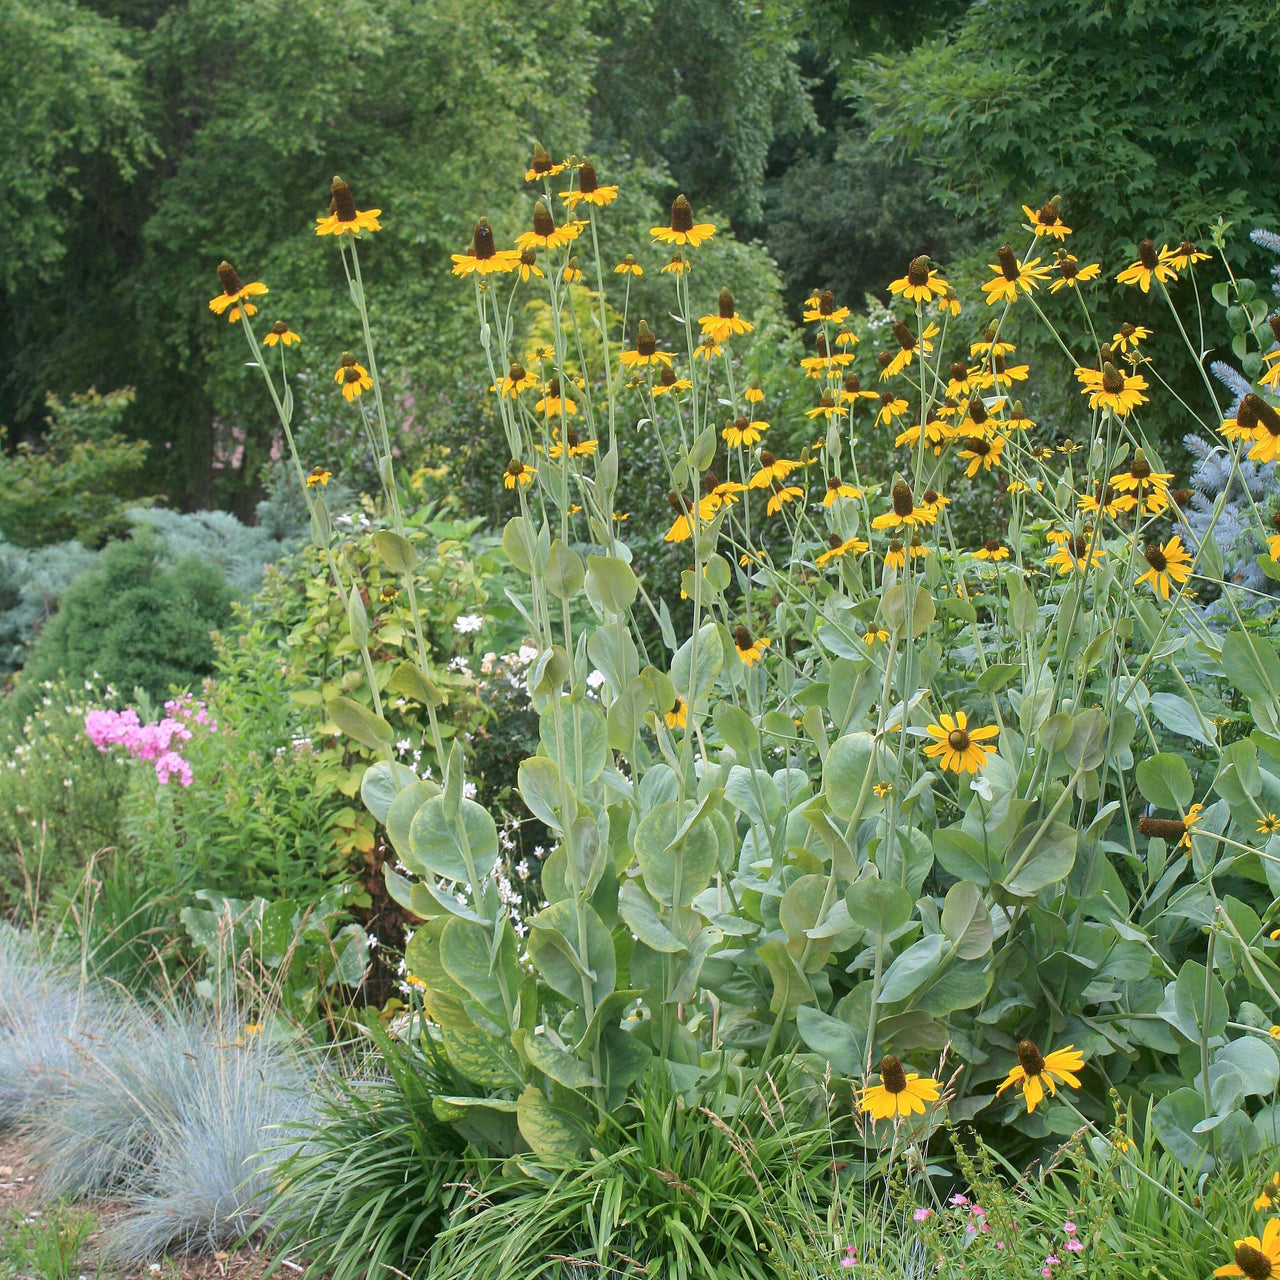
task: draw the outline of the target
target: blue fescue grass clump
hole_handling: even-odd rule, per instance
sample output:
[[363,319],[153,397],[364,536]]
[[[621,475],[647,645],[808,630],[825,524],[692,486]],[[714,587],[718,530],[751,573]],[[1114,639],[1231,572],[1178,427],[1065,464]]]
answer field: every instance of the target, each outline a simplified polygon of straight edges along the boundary
[[0,924],[0,1125],[19,1125],[31,1142],[31,1155],[47,1198],[122,1202],[127,1212],[103,1240],[103,1254],[120,1263],[137,1263],[170,1252],[228,1247],[267,1222],[262,1215],[274,1186],[272,1149],[285,1129],[310,1120],[321,1062],[291,1041],[276,1041],[230,1006],[144,1002],[115,987],[100,986],[59,962],[30,935]]
[[94,1034],[113,1034],[119,1014],[76,980],[75,975],[50,962],[31,936],[0,923],[0,1127],[13,1126],[71,1087],[84,1067],[80,1051]]
[[309,1120],[316,1079],[315,1065],[288,1045],[273,1045],[261,1039],[210,1039],[210,1026],[181,1096],[153,1129],[154,1143],[145,1162],[136,1163],[123,1192],[128,1214],[107,1236],[103,1254],[122,1263],[135,1263],[177,1250],[183,1252],[227,1248],[249,1233],[269,1225],[263,1211],[274,1188],[275,1161],[269,1150],[285,1128]]

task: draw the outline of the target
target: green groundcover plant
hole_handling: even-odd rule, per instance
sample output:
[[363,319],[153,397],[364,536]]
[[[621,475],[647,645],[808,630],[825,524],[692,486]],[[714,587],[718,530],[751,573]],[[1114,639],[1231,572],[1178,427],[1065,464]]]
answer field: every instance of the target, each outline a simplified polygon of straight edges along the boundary
[[[374,754],[360,792],[399,856],[388,891],[419,920],[405,957],[443,1055],[465,1084],[432,1098],[432,1112],[481,1154],[571,1169],[657,1086],[691,1103],[715,1079],[722,1111],[746,1107],[768,1064],[789,1054],[815,1101],[828,1090],[858,1117],[845,1174],[855,1179],[897,1161],[921,1184],[954,1164],[924,1144],[943,1123],[997,1134],[1009,1159],[1050,1151],[1068,1134],[1102,1142],[1136,1172],[1135,1136],[1200,1174],[1251,1160],[1275,1143],[1280,1001],[1272,922],[1280,849],[1280,660],[1246,590],[1225,579],[1211,519],[1193,539],[1181,513],[1186,497],[1143,426],[1148,413],[1182,414],[1236,465],[1274,460],[1280,437],[1277,337],[1222,253],[1230,228],[1218,226],[1211,252],[1173,234],[1105,272],[1157,300],[1200,376],[1197,403],[1176,399],[1144,352],[1148,329],[1094,309],[1087,239],[1042,192],[1012,221],[979,294],[963,298],[924,255],[890,284],[893,320],[859,345],[840,300],[819,292],[805,306],[809,443],[779,457],[741,357],[754,323],[699,265],[717,229],[680,196],[645,248],[608,239],[613,187],[581,156],[559,161],[537,147],[526,175],[536,194],[515,247],[482,217],[453,270],[474,290],[481,357],[502,427],[492,477],[520,501],[501,542],[526,585],[513,595],[535,652],[526,683],[539,720],[538,749],[519,764],[519,797],[556,839],[542,869],[543,909],[513,922],[497,882],[498,825],[471,793],[461,747],[446,742],[412,574],[417,557],[395,477],[359,245],[382,226],[340,178],[316,234],[340,256],[361,344],[336,362],[335,383],[379,454],[384,522],[371,539],[404,599],[405,654],[392,670],[375,668],[363,584],[339,553],[318,461],[291,456],[365,682],[325,702],[332,724]],[[671,511],[663,538],[688,558],[677,585],[636,575],[613,500],[628,451],[663,459]],[[1218,301],[1248,316],[1237,354],[1251,390],[1225,405],[1170,290],[1215,270]],[[290,442],[293,397],[284,366],[260,346],[253,317],[267,289],[221,263],[212,311],[238,325]],[[1074,384],[1091,414],[1083,442],[1032,419],[1034,376]],[[425,711],[432,777],[395,759],[394,693]],[[626,281],[636,268],[668,276],[671,318],[631,313]],[[1033,370],[1016,356],[1023,332],[1056,335],[1062,368]],[[947,508],[967,493],[986,506],[985,538],[958,537]],[[549,311],[551,340],[530,342],[520,328],[530,294]],[[1072,350],[1054,320],[1086,320],[1091,344]],[[1220,594],[1228,625],[1210,628],[1194,597]],[[892,470],[872,475],[859,462],[889,447]],[[1272,513],[1254,504],[1250,512],[1265,543]]]

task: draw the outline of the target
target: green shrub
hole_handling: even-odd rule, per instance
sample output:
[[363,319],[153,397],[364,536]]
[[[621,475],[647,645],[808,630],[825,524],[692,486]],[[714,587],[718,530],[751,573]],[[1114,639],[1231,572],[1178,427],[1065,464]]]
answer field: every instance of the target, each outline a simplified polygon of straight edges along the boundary
[[221,570],[192,557],[167,568],[162,545],[153,534],[143,534],[106,548],[96,569],[79,577],[65,592],[58,613],[45,627],[33,647],[15,696],[17,708],[24,712],[33,704],[33,685],[62,673],[72,681],[93,675],[128,697],[139,687],[159,703],[173,686],[191,687],[213,671],[215,652],[210,632],[230,620],[232,593]]

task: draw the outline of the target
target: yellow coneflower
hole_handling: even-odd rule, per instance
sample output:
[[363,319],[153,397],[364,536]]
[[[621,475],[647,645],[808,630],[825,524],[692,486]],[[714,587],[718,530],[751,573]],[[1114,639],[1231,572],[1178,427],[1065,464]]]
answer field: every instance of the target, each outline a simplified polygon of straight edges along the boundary
[[292,331],[284,321],[277,321],[264,336],[262,341],[265,346],[273,346],[278,343],[286,347],[300,342],[300,337],[296,332]]
[[801,465],[798,461],[779,458],[769,451],[763,449],[759,455],[760,469],[748,481],[750,489],[763,488],[784,479]]
[[858,1106],[859,1112],[869,1114],[873,1121],[888,1119],[903,1119],[925,1114],[928,1105],[937,1102],[940,1097],[940,1088],[937,1080],[922,1077],[919,1073],[907,1073],[899,1059],[891,1054],[885,1054],[879,1066],[880,1083],[866,1088],[861,1092]]
[[743,396],[744,400],[749,404],[757,404],[763,402],[765,395],[763,391],[758,384],[753,384],[744,391]]
[[759,442],[764,431],[769,429],[769,423],[761,420],[751,420],[745,416],[727,422],[721,433],[723,439],[731,448],[749,447]]
[[950,364],[948,371],[948,380],[945,395],[959,400],[966,399],[970,396],[974,383],[981,373],[981,366],[970,370],[963,361],[955,361]]
[[1140,343],[1151,336],[1151,331],[1145,327],[1125,322],[1113,336],[1112,347],[1117,348],[1122,352],[1127,352],[1132,348],[1136,350]]
[[964,418],[955,424],[956,434],[989,438],[994,435],[1001,424],[991,416],[1003,410],[1005,402],[1003,397],[993,399],[989,405],[979,396],[970,396],[965,408]]
[[882,799],[894,790],[893,783],[886,781],[880,781],[875,784],[872,789],[875,796]]
[[[568,446],[568,456],[572,458],[592,456],[597,452],[599,443],[597,439],[583,440],[575,430],[571,428],[565,434],[565,441]],[[559,427],[554,427],[553,432],[553,443],[548,449],[548,456],[556,460],[562,455],[564,447],[560,441]]]
[[928,255],[920,255],[910,262],[906,274],[890,283],[889,290],[893,295],[901,295],[909,301],[919,304],[928,304],[934,297],[943,298],[947,295],[949,287],[946,281],[931,267]]
[[820,569],[835,560],[840,559],[849,554],[859,554],[869,549],[868,543],[856,537],[841,540],[838,535],[833,534],[828,537],[828,550],[818,555],[815,562]]
[[788,485],[782,481],[774,481],[769,487],[770,494],[766,506],[766,515],[778,515],[784,506],[803,498],[804,492],[802,488],[796,485]]
[[548,418],[563,416],[574,416],[577,412],[577,405],[568,395],[563,393],[560,376],[553,376],[544,386],[542,395],[534,406],[535,412],[542,413]]
[[956,773],[977,773],[986,767],[988,756],[995,753],[995,747],[983,745],[997,737],[1000,731],[995,725],[970,728],[966,713],[958,710],[953,717],[945,712],[939,716],[939,722],[926,726],[926,732],[935,740],[923,748],[927,758],[939,760],[941,768]]
[[718,312],[700,317],[699,322],[702,334],[715,343],[725,343],[731,336],[752,332],[753,326],[736,314],[734,296],[728,288],[722,288],[718,298]]
[[1179,586],[1187,581],[1191,575],[1193,559],[1181,542],[1180,536],[1174,535],[1162,547],[1151,543],[1144,547],[1143,554],[1149,568],[1135,579],[1135,587],[1149,582],[1155,595],[1167,601],[1170,597],[1170,583]]
[[1269,836],[1277,834],[1280,830],[1280,817],[1273,812],[1269,812],[1257,820],[1257,831],[1259,835]]
[[891,487],[891,497],[892,505],[890,511],[875,518],[872,522],[872,529],[877,530],[902,527],[909,528],[921,525],[936,523],[938,516],[937,508],[916,507],[910,489],[904,481],[896,480]]
[[723,354],[723,348],[704,336],[694,350],[692,354],[694,359],[703,359],[709,361],[713,358]]
[[1011,247],[1007,244],[1000,247],[997,253],[998,263],[988,264],[995,275],[993,279],[982,284],[981,288],[987,295],[988,304],[993,305],[1001,301],[1012,304],[1017,300],[1019,290],[1029,293],[1037,287],[1038,282],[1048,278],[1049,268],[1040,266],[1040,258],[1032,258],[1021,264]]
[[1237,413],[1237,422],[1242,430],[1248,431],[1253,443],[1248,456],[1252,462],[1280,462],[1280,414],[1260,396],[1250,392],[1243,397]]
[[690,268],[689,259],[680,254],[676,254],[659,270],[664,274],[671,274],[682,276],[689,272]]
[[577,238],[585,224],[575,221],[557,227],[553,217],[542,199],[535,201],[532,220],[532,229],[517,236],[517,244],[520,249],[535,249],[552,250],[564,247]]
[[733,505],[737,500],[737,495],[747,491],[746,486],[736,481],[720,481],[714,472],[707,472],[703,477],[703,484],[705,495],[701,505],[714,514],[722,507]]
[[1166,243],[1158,253],[1151,239],[1144,239],[1138,244],[1138,260],[1117,274],[1116,281],[1122,284],[1137,284],[1144,293],[1148,293],[1153,280],[1163,283],[1176,280],[1178,274],[1171,261],[1172,254]]
[[[924,425],[924,438],[926,447],[930,448],[935,455],[940,455],[944,447],[952,438],[952,433],[949,427],[937,417],[935,411],[931,409]],[[921,425],[916,424],[900,433],[895,439],[895,447],[905,447],[913,449],[920,443]]]
[[873,390],[864,389],[857,375],[849,374],[844,377],[838,398],[841,405],[853,404],[862,399],[871,400],[876,400],[880,399],[880,394]]
[[559,193],[571,212],[579,202],[598,207],[605,207],[617,198],[619,189],[616,184],[600,185],[594,166],[589,160],[583,160],[577,169],[578,181],[577,188]]
[[[1275,1172],[1269,1182],[1264,1183],[1253,1203],[1254,1212],[1269,1211],[1280,1202],[1280,1172]],[[1271,1038],[1280,1038],[1280,1035],[1273,1034]],[[1274,1027],[1270,1030],[1275,1033],[1278,1029]]]
[[645,320],[641,320],[637,329],[636,346],[633,350],[622,352],[620,358],[622,365],[628,368],[653,366],[672,365],[674,358],[672,353],[659,351],[656,346],[656,340]]
[[1055,195],[1051,200],[1037,210],[1027,205],[1021,206],[1028,219],[1035,236],[1048,236],[1061,240],[1072,233],[1072,229],[1062,222],[1060,215],[1061,196]]
[[664,713],[664,720],[669,729],[685,728],[687,724],[687,705],[683,699],[677,696],[670,709]]
[[1059,251],[1056,255],[1055,267],[1059,276],[1050,285],[1050,293],[1056,293],[1065,288],[1075,289],[1078,284],[1096,280],[1100,277],[1101,271],[1100,263],[1092,263],[1081,267],[1075,255]]
[[672,367],[664,363],[660,368],[658,380],[651,388],[652,393],[655,397],[664,395],[674,392],[683,392],[691,389],[692,383],[690,379],[677,377]]
[[1167,260],[1170,266],[1179,271],[1185,270],[1191,267],[1196,263],[1210,260],[1211,255],[1200,250],[1192,241],[1182,241],[1176,249],[1169,251]]
[[316,218],[315,232],[316,236],[349,234],[358,237],[361,231],[375,232],[381,229],[379,221],[380,209],[357,210],[349,185],[339,176],[335,175],[331,184],[331,198],[328,216]]
[[532,157],[530,164],[524,175],[525,181],[533,181],[556,176],[565,170],[566,164],[555,164],[541,142],[535,140]]
[[888,425],[897,417],[906,413],[909,407],[907,400],[890,392],[884,392],[880,397],[881,407],[877,415],[877,424]]
[[583,274],[578,264],[576,256],[569,259],[561,270],[561,278],[568,283],[580,283],[583,278]]
[[674,543],[686,541],[692,537],[698,525],[707,523],[714,517],[719,505],[709,497],[704,497],[694,506],[687,497],[672,490],[668,495],[668,503],[677,513],[676,518],[664,537],[664,541]]
[[982,339],[971,344],[970,349],[970,356],[987,358],[997,356],[1007,356],[1016,351],[1016,347],[1013,343],[997,338],[997,331],[995,325],[987,328]]
[[373,381],[367,369],[349,352],[343,352],[338,368],[335,372],[334,379],[341,387],[343,396],[350,402],[372,387]]
[[623,275],[627,274],[638,277],[644,274],[643,268],[633,255],[629,254],[613,269],[615,274]]
[[476,223],[469,252],[462,254],[451,254],[453,264],[452,273],[460,278],[476,272],[482,275],[514,271],[520,263],[520,253],[515,250],[497,250],[492,229],[487,219],[482,217]]
[[828,479],[822,502],[825,507],[831,507],[838,501],[842,499],[858,499],[862,497],[862,491],[856,487],[843,482],[838,478],[833,476]]
[[1158,514],[1169,505],[1169,482],[1174,478],[1172,473],[1154,472],[1142,449],[1138,447],[1127,469],[1111,476],[1108,482],[1121,492],[1135,493],[1143,503],[1148,514]]
[[1104,481],[1096,486],[1092,493],[1083,495],[1078,499],[1078,509],[1091,515],[1101,514],[1113,519],[1137,507],[1137,499],[1130,494],[1117,491],[1110,483]]
[[892,332],[899,345],[899,350],[884,367],[880,375],[881,380],[898,375],[911,364],[918,348],[925,354],[931,354],[934,349],[931,339],[937,336],[940,331],[937,325],[931,322],[918,339],[902,321],[894,321],[891,326]]
[[1234,1242],[1234,1262],[1215,1269],[1213,1275],[1218,1278],[1243,1277],[1247,1280],[1271,1280],[1280,1275],[1280,1218],[1272,1218],[1264,1225],[1262,1237],[1248,1236]]
[[690,203],[687,198],[681,193],[672,204],[670,224],[666,227],[651,227],[651,234],[656,241],[673,245],[698,247],[705,241],[709,241],[714,235],[716,229],[713,223],[695,223]]
[[389,583],[383,585],[379,592],[379,599],[382,603],[387,604],[394,602],[398,593],[396,585]]
[[317,464],[304,480],[308,488],[317,486],[326,486],[332,477],[332,472]]
[[265,295],[268,291],[267,286],[258,280],[244,285],[231,264],[224,260],[218,265],[217,273],[223,292],[209,301],[209,309],[216,315],[222,315],[230,307],[229,323],[237,323],[243,316],[251,316],[257,313],[257,307],[246,300],[251,297]]
[[819,331],[815,336],[815,352],[813,356],[801,358],[800,365],[810,378],[823,378],[841,369],[852,362],[855,356],[849,352],[831,352],[824,331]]
[[998,562],[1010,558],[1011,552],[1009,547],[997,539],[988,539],[982,548],[973,553],[976,559],[989,562]]
[[771,644],[770,639],[762,637],[754,639],[745,625],[739,623],[734,632],[734,642],[737,654],[742,663],[749,667],[756,665],[763,659],[765,649]]
[[1082,572],[1100,565],[1106,554],[1105,548],[1100,545],[1096,535],[1067,533],[1062,536],[1056,551],[1046,559],[1046,567],[1058,569],[1060,575],[1065,575],[1075,571]]
[[1025,381],[1029,375],[1029,364],[1007,365],[1004,355],[993,356],[989,367],[982,367],[979,371],[983,388],[995,385],[1006,388],[1011,387],[1014,381]]
[[545,278],[545,273],[537,264],[537,257],[535,249],[524,249],[526,250],[511,251],[517,254],[517,268],[520,280],[527,281],[532,277]]
[[846,306],[836,307],[833,291],[823,289],[816,297],[809,300],[813,305],[807,305],[803,313],[803,321],[808,322],[827,322],[840,324],[850,316],[850,309]]
[[531,483],[533,476],[536,472],[536,468],[531,467],[512,457],[505,470],[503,477],[504,487],[508,489],[514,489],[519,485],[523,486]]
[[862,638],[863,642],[869,647],[873,646],[877,643],[883,643],[888,641],[890,633],[886,630],[882,628],[878,628],[872,625],[863,633]]
[[1010,416],[1004,423],[1006,430],[1015,431],[1028,431],[1034,429],[1037,424],[1026,414],[1021,400],[1016,400],[1013,405]]
[[1001,457],[1006,440],[1003,435],[995,434],[989,437],[979,436],[968,437],[964,442],[964,448],[956,455],[969,463],[965,474],[970,478],[975,477],[980,470],[991,470],[1000,466]]
[[858,336],[852,331],[846,328],[841,328],[837,333],[834,340],[836,346],[841,348],[852,347],[856,345],[859,341]]
[[539,380],[537,375],[528,371],[520,364],[513,360],[510,364],[508,373],[503,379],[499,389],[501,396],[514,399],[523,391],[534,389],[538,386]]
[[808,418],[813,419],[821,416],[829,421],[833,415],[841,411],[831,395],[824,394],[815,406],[805,411]]
[[1088,397],[1091,409],[1108,408],[1119,417],[1127,417],[1131,411],[1147,401],[1148,397],[1142,394],[1149,386],[1141,375],[1123,373],[1107,360],[1103,365],[1101,371],[1077,367],[1074,373],[1081,384],[1082,394]]
[[1071,1045],[1043,1056],[1032,1040],[1024,1039],[1016,1045],[1018,1061],[997,1090],[997,1096],[1013,1086],[1020,1088],[1029,1114],[1043,1101],[1046,1093],[1055,1097],[1059,1085],[1064,1084],[1077,1090],[1081,1085],[1076,1073],[1084,1068],[1084,1056]]
[[954,288],[948,285],[945,296],[939,299],[936,305],[936,310],[939,315],[949,315],[957,318],[963,310],[958,296]]

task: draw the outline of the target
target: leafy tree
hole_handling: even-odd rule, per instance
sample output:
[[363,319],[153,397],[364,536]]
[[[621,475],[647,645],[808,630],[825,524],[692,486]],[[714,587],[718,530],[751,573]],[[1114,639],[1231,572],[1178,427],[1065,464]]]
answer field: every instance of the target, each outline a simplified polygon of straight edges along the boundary
[[120,535],[129,527],[125,512],[129,497],[136,500],[139,476],[148,450],[146,441],[128,441],[117,429],[135,395],[131,387],[101,395],[91,389],[87,394],[72,394],[66,404],[51,392],[47,398],[47,432],[40,449],[22,441],[11,456],[0,455],[0,536],[18,547],[33,548],[74,539],[88,547],[100,547],[109,537]]
[[933,189],[944,205],[985,228],[1009,225],[1011,211],[1062,192],[1067,220],[1106,263],[1120,262],[1144,236],[1174,240],[1201,234],[1219,214],[1246,223],[1275,216],[1275,192],[1280,184],[1280,96],[1265,91],[1280,57],[1280,31],[1273,6],[1231,0],[1209,6],[1137,0],[1131,4],[1052,0],[1031,7],[1020,0],[992,0],[969,9],[954,31],[926,41],[903,55],[883,57],[851,77],[849,88],[865,97],[874,118],[873,140],[916,159],[931,174]]

